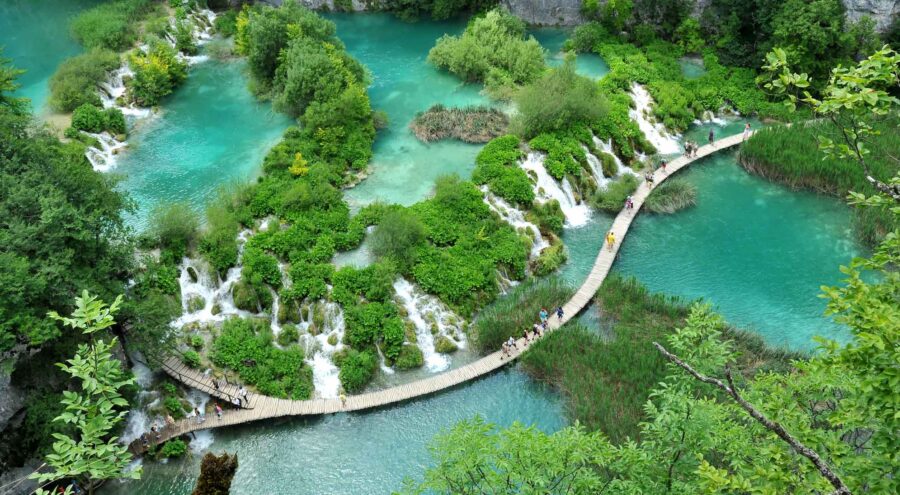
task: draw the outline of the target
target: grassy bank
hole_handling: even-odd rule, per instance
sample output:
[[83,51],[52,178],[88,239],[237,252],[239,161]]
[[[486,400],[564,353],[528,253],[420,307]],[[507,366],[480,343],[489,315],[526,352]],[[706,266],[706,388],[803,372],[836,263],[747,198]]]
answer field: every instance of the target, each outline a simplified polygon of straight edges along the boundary
[[[797,189],[806,189],[840,197],[846,196],[849,190],[872,195],[875,191],[866,179],[863,169],[854,161],[824,158],[818,147],[817,136],[824,136],[842,142],[833,127],[825,122],[812,124],[787,127],[781,126],[766,128],[757,133],[740,148],[739,160],[743,167],[751,172]],[[896,155],[897,144],[900,140],[900,117],[894,115],[871,123],[880,134],[866,144],[871,153],[865,158],[874,176],[885,181],[897,174],[900,164],[889,155]],[[856,217],[855,226],[861,239],[869,245],[874,245],[888,232],[896,227],[896,221],[890,213],[872,208],[855,210]]]
[[[522,365],[525,371],[537,379],[557,386],[566,396],[570,417],[592,430],[601,430],[615,442],[639,438],[639,422],[644,420],[643,406],[647,402],[650,392],[665,376],[665,361],[652,345],[652,341],[664,341],[666,336],[684,324],[690,308],[688,302],[675,297],[651,293],[637,281],[612,275],[604,283],[595,298],[604,321],[612,321],[609,335],[600,335],[576,323],[572,324],[543,338],[522,357]],[[737,364],[743,369],[753,371],[763,369],[786,369],[790,358],[799,356],[767,347],[759,336],[728,327],[724,335],[734,341],[741,354]]]
[[483,106],[477,106],[462,108],[448,108],[441,105],[434,105],[426,111],[418,114],[410,124],[410,129],[418,139],[424,142],[431,142],[449,138],[457,139],[469,143],[485,143],[505,132],[509,123],[507,116],[500,110]]

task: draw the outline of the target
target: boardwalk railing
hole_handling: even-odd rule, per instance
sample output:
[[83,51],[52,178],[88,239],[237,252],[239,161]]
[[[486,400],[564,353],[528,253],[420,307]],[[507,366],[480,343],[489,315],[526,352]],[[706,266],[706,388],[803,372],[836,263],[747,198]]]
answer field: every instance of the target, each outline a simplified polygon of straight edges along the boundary
[[[232,425],[285,416],[317,415],[348,411],[357,411],[392,404],[444,390],[489,373],[515,360],[529,345],[524,339],[519,339],[510,355],[506,356],[497,351],[467,365],[430,377],[382,390],[347,397],[345,401],[337,399],[288,400],[252,394],[252,407],[225,411],[221,416],[210,414],[203,418],[187,418],[163,429],[159,439],[150,438],[151,443],[163,442],[169,439],[198,430]],[[590,274],[570,300],[563,306],[564,314],[562,318],[550,316],[548,331],[556,330],[582,311],[593,297],[606,277],[632,222],[652,190],[675,173],[694,162],[715,152],[740,144],[743,136],[735,135],[716,141],[712,144],[700,147],[693,157],[680,156],[668,163],[666,172],[658,169],[653,173],[653,183],[642,182],[632,197],[634,205],[632,209],[623,209],[616,217],[610,229],[616,240],[613,246],[604,245],[598,254]],[[198,371],[187,367],[177,359],[171,357],[163,367],[169,375],[187,385],[229,402],[236,390],[215,389],[210,378]],[[139,438],[131,446],[132,452],[139,455],[147,450]]]

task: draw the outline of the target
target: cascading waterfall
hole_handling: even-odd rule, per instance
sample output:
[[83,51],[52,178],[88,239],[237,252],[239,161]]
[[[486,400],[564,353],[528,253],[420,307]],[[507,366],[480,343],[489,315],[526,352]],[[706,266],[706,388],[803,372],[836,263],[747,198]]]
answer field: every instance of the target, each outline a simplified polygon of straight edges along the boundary
[[713,124],[724,127],[728,123],[726,120],[719,117],[711,111],[707,110],[703,112],[701,119],[697,119],[692,122],[696,125]]
[[599,189],[605,187],[609,180],[604,174],[602,169],[602,165],[598,157],[592,154],[586,146],[582,145],[588,163],[591,170],[591,173]]
[[545,247],[550,245],[542,236],[538,227],[534,224],[526,220],[523,212],[519,209],[509,204],[504,200],[496,196],[488,190],[487,186],[481,186],[485,203],[505,221],[513,227],[517,232],[526,231],[533,239],[532,249],[530,254],[531,258],[536,258]]
[[677,135],[674,136],[667,132],[663,124],[651,121],[652,117],[652,98],[645,88],[637,83],[632,83],[630,94],[635,104],[635,108],[629,110],[629,116],[636,122],[648,141],[656,148],[658,153],[663,155],[672,154],[677,154],[681,152],[681,147],[677,139]]
[[[100,83],[99,88],[101,103],[104,108],[117,108],[128,118],[129,126],[133,126],[136,121],[150,117],[153,113],[151,109],[139,107],[133,104],[127,104],[121,100],[126,91],[125,80],[134,74],[127,61],[127,56],[126,60],[120,68],[110,73],[106,81]],[[86,149],[86,156],[93,169],[100,172],[107,172],[116,167],[116,154],[127,146],[127,141],[120,140],[107,132],[98,134],[89,134],[98,141],[99,146],[91,146]],[[188,16],[192,24],[192,36],[199,46],[211,39],[216,14],[207,8],[196,12],[191,12]],[[189,56],[179,53],[178,57],[191,65],[208,60],[208,56],[204,55]],[[171,46],[175,46],[174,38],[167,33],[165,39]],[[136,48],[146,52],[149,48],[145,43]],[[174,27],[176,22],[174,18],[170,18],[170,25]]]
[[612,138],[605,142],[593,135],[593,140],[595,145],[604,152],[612,156],[617,166],[618,171],[616,177],[621,176],[624,172],[636,176],[640,175],[630,167],[624,164],[618,156],[616,155],[612,146]]
[[420,291],[411,282],[399,277],[393,284],[398,301],[406,310],[408,319],[414,324],[416,333],[417,343],[423,354],[426,369],[431,372],[438,372],[446,370],[450,365],[450,358],[446,355],[437,352],[435,348],[435,337],[439,335],[449,338],[461,349],[467,347],[467,341],[461,327],[463,320],[436,298]]
[[563,178],[562,183],[558,182],[548,174],[543,164],[545,157],[542,153],[530,152],[520,166],[525,170],[532,173],[536,181],[534,186],[537,199],[542,203],[554,199],[558,201],[566,219],[566,227],[578,227],[586,224],[591,216],[591,211],[588,205],[584,203],[578,203],[575,198],[574,191],[567,178]]
[[[200,453],[209,448],[213,442],[213,435],[210,429],[197,431],[193,434],[189,446],[194,453]],[[210,399],[209,395],[194,389],[190,389],[187,394],[187,400],[193,408],[196,408],[201,411],[205,411],[206,406]],[[207,414],[204,420],[209,421],[216,421]],[[190,417],[194,417],[193,411],[187,415]]]
[[[312,367],[314,388],[316,396],[320,398],[338,398],[340,390],[339,370],[332,360],[333,354],[343,348],[342,342],[345,330],[345,322],[342,309],[337,303],[321,300],[315,304],[323,308],[324,318],[323,327],[319,333],[315,336],[307,332],[301,335],[301,343],[305,349],[307,357],[307,363]],[[308,330],[313,318],[311,313],[307,320],[300,323],[297,327]],[[328,340],[331,335],[335,335],[336,342],[333,346]],[[311,308],[310,313],[316,309]]]
[[[137,383],[140,387],[138,394],[138,400],[140,404],[147,404],[147,407],[132,408],[129,412],[124,430],[120,437],[120,442],[127,445],[140,437],[143,433],[149,431],[151,424],[151,418],[146,414],[145,409],[153,407],[159,399],[155,397],[156,393],[146,390],[152,385],[152,371],[140,361],[134,360],[132,369]],[[152,396],[154,397],[152,401],[148,403]]]

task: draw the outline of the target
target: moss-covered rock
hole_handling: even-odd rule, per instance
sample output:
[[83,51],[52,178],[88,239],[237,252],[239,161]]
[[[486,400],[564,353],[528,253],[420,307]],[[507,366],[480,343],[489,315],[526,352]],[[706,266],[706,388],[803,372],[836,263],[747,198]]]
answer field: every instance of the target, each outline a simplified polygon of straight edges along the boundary
[[187,305],[187,312],[195,312],[199,311],[203,309],[205,305],[205,300],[200,296],[195,295],[188,298]]
[[211,314],[213,315],[217,315],[221,313],[221,305],[217,302],[218,303],[214,303],[211,309]]
[[239,309],[252,312],[258,311],[258,303],[255,291],[250,285],[242,281],[235,284],[232,290],[232,295],[235,306]]
[[336,346],[338,343],[338,337],[337,333],[333,333],[328,336],[327,340],[328,344],[332,346]]
[[199,280],[199,276],[195,268],[191,266],[188,266],[186,270],[190,279],[193,283],[195,283]]
[[404,370],[418,368],[424,365],[424,357],[420,348],[414,344],[408,344],[402,346],[399,354],[395,362],[396,369]]
[[278,334],[277,339],[278,344],[284,347],[295,343],[298,341],[299,335],[298,331],[295,325],[291,324],[285,324],[282,328],[280,333]]
[[452,353],[458,350],[457,344],[447,337],[442,335],[435,337],[435,351],[440,353],[447,354]]

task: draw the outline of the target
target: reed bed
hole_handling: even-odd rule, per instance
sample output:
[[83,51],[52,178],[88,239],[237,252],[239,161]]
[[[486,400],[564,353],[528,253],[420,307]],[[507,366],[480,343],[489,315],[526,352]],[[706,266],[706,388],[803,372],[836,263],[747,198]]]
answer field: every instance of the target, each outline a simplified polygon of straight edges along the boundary
[[557,277],[543,279],[530,279],[515,287],[507,294],[483,310],[476,319],[472,336],[477,349],[483,353],[495,352],[510,336],[521,337],[525,329],[529,328],[539,321],[539,312],[543,308],[552,313],[555,308],[562,305],[574,295],[575,291],[572,287]]
[[[798,124],[791,127],[779,126],[762,129],[741,146],[739,161],[748,171],[797,189],[805,189],[845,198],[849,190],[872,195],[874,189],[867,180],[861,166],[854,160],[841,160],[825,157],[818,148],[817,137],[822,136],[841,142],[834,127],[829,122],[819,122],[811,124]],[[890,115],[870,123],[880,134],[866,143],[871,152],[866,160],[874,176],[885,181],[895,176],[900,168],[900,162],[895,158],[900,140],[900,116]],[[895,217],[888,212],[868,208],[856,209],[855,227],[861,239],[869,245],[874,245],[890,231],[897,227]]]
[[441,105],[434,105],[429,109],[416,115],[409,127],[417,138],[424,142],[431,142],[449,138],[455,138],[470,143],[485,143],[505,133],[509,123],[508,117],[500,110],[484,106],[476,106],[461,108],[448,108]]
[[[667,335],[684,325],[690,305],[680,298],[652,293],[634,279],[611,275],[598,292],[596,300],[603,319],[611,322],[611,335],[603,336],[577,323],[571,323],[539,340],[522,357],[522,368],[535,378],[558,387],[566,397],[569,416],[592,430],[601,430],[614,442],[622,442],[628,439],[639,439],[639,424],[644,418],[644,407],[650,392],[666,375],[665,361],[652,345],[652,341],[665,341]],[[801,355],[767,347],[759,336],[728,327],[725,333],[739,351],[738,365],[749,374],[761,369],[787,369],[791,360]]]
[[647,211],[660,214],[671,214],[675,212],[695,205],[697,193],[696,187],[683,179],[669,179],[653,190],[645,202],[644,207]]

